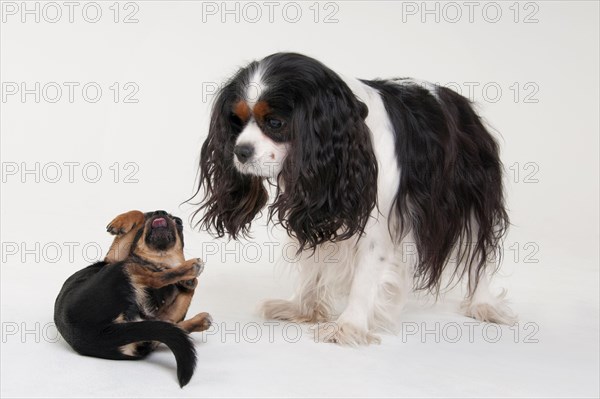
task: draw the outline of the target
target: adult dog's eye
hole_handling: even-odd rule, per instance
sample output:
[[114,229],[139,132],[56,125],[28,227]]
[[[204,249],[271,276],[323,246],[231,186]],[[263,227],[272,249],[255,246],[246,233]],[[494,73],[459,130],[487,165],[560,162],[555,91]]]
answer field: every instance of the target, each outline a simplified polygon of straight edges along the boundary
[[276,118],[268,118],[266,122],[269,128],[274,129],[274,130],[282,128],[284,125],[284,121],[281,120]]

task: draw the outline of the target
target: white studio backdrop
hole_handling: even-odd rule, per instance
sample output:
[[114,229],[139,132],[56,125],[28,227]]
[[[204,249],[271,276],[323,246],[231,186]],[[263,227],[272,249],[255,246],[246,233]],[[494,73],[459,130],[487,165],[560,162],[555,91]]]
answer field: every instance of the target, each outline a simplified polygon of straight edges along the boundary
[[[594,1],[467,2],[357,1],[313,2],[195,2],[191,1],[75,2],[1,1],[0,45],[2,190],[1,195],[1,311],[2,325],[1,396],[92,396],[598,396],[598,285],[599,3]],[[506,287],[521,324],[514,330],[502,326],[499,342],[481,334],[453,343],[422,331],[438,323],[457,323],[466,335],[468,320],[458,313],[459,292],[436,303],[426,296],[412,300],[402,320],[419,329],[417,334],[383,335],[383,345],[356,349],[313,343],[305,327],[296,343],[282,325],[276,325],[274,343],[267,339],[264,323],[254,310],[261,299],[290,295],[294,272],[276,266],[283,251],[282,233],[259,219],[253,226],[253,239],[236,243],[216,239],[186,226],[186,257],[201,256],[208,262],[189,313],[209,310],[219,325],[234,332],[198,337],[199,365],[194,379],[183,391],[176,387],[173,356],[165,349],[142,362],[125,363],[78,357],[57,336],[52,324],[53,301],[67,276],[103,256],[112,239],[103,229],[116,214],[132,209],[165,210],[187,219],[194,207],[180,204],[194,193],[200,146],[205,139],[214,92],[239,67],[276,51],[293,51],[313,56],[337,72],[358,78],[413,77],[449,86],[472,99],[501,142],[511,228],[506,240],[505,263],[495,286]],[[256,323],[265,335],[257,343],[249,339],[248,323]]]

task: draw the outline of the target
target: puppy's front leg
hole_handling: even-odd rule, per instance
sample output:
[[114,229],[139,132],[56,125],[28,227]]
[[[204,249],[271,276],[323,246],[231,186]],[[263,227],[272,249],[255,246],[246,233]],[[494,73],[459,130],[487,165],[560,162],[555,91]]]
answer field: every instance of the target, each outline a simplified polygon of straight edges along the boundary
[[193,280],[203,271],[204,263],[200,258],[195,258],[186,261],[179,266],[161,271],[154,271],[149,269],[142,265],[135,263],[130,263],[126,266],[134,284],[156,289],[169,285],[188,280]]
[[104,260],[105,262],[112,263],[119,262],[125,260],[131,251],[131,245],[139,228],[144,226],[145,218],[144,213],[138,210],[134,210],[119,215],[110,222],[107,227],[108,232],[116,236]]

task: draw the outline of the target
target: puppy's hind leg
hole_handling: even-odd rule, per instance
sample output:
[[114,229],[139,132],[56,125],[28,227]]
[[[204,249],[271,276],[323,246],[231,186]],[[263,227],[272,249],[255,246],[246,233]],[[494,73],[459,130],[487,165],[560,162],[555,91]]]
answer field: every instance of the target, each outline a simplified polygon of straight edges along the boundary
[[141,211],[134,210],[119,215],[108,224],[107,229],[108,232],[116,236],[104,260],[105,262],[110,263],[120,262],[127,258],[131,250],[131,246],[137,232],[144,225],[145,217]]
[[200,313],[188,320],[184,320],[188,310],[198,282],[197,278],[194,279],[177,283],[181,291],[173,302],[167,306],[163,307],[157,317],[158,319],[171,322],[177,325],[189,333],[203,331],[209,328],[212,323],[212,317],[206,312]]
[[194,332],[199,332],[207,330],[212,324],[212,318],[209,313],[203,312],[196,315],[190,319],[179,322],[177,325],[189,333]]
[[158,319],[171,322],[177,325],[188,333],[206,331],[212,324],[212,319],[209,313],[204,312],[200,313],[189,319],[184,320],[192,299],[197,282],[197,279],[193,279],[177,284],[184,287],[185,291],[180,292],[173,303],[163,308],[157,316]]

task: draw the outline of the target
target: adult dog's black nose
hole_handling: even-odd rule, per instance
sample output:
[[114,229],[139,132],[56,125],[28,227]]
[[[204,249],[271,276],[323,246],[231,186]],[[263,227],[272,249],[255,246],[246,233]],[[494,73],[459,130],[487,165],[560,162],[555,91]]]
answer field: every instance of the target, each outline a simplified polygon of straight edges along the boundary
[[161,210],[158,210],[152,213],[154,214],[152,215],[157,216],[165,216],[169,214],[165,211]]
[[245,163],[246,162],[251,158],[254,153],[254,147],[251,145],[243,144],[241,145],[236,145],[234,149],[234,152],[241,163]]

